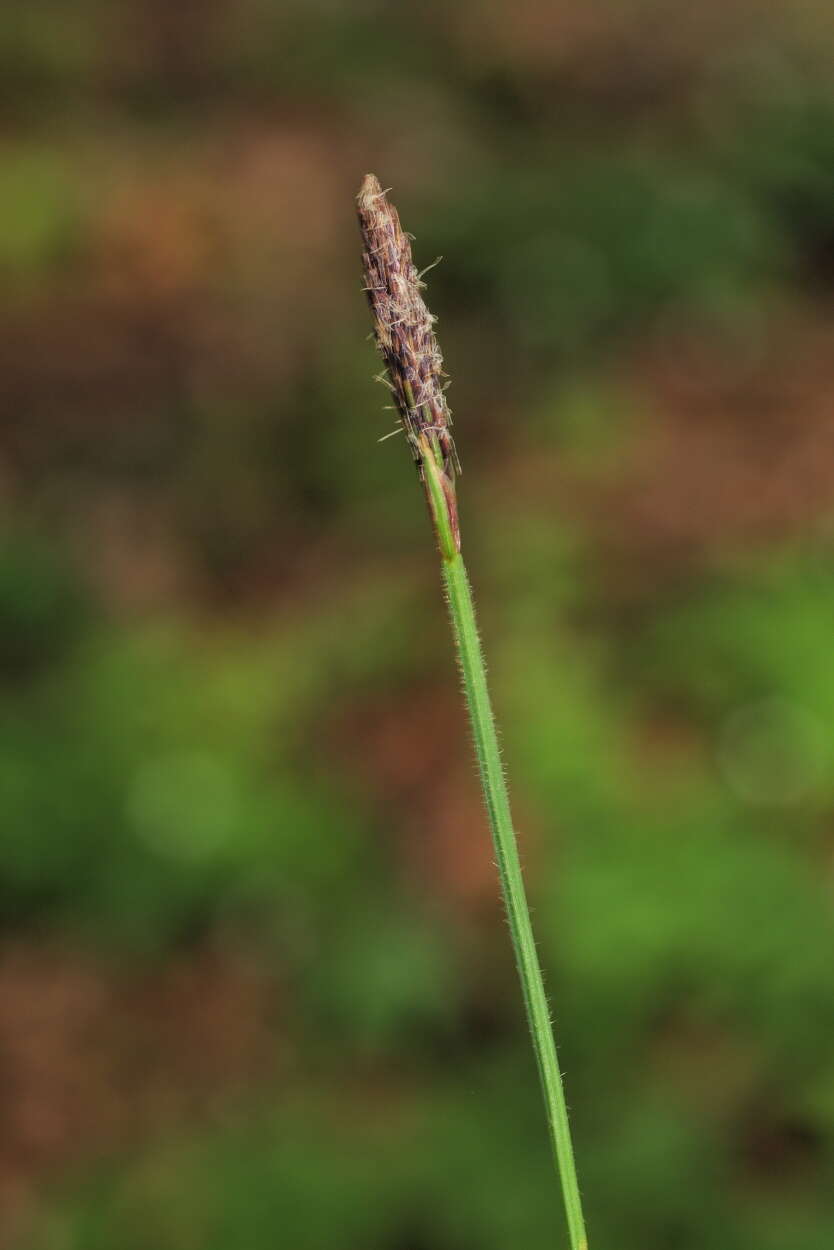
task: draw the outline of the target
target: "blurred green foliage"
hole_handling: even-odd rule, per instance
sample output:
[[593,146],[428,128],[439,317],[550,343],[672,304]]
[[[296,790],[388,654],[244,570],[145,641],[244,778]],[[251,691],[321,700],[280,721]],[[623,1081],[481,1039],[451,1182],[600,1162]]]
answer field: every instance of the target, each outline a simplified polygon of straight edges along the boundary
[[[493,1250],[562,1244],[562,1218],[515,984],[479,815],[425,519],[404,447],[373,441],[389,428],[360,294],[350,198],[367,168],[391,183],[421,264],[446,256],[429,278],[458,415],[463,518],[572,1112],[592,1245],[631,1250],[828,1250],[834,1240],[834,981],[831,976],[834,713],[830,319],[834,137],[834,21],[814,8],[707,3],[697,21],[647,5],[606,3],[584,20],[560,4],[387,6],[374,0],[216,0],[205,6],[87,0],[80,6],[41,2],[0,18],[0,275],[5,285],[0,360],[8,417],[0,434],[0,881],[5,952],[30,943],[78,953],[127,987],[171,968],[184,951],[246,948],[271,984],[265,1048],[290,1058],[240,1090],[230,1073],[224,1106],[119,1135],[93,1103],[71,1125],[79,1146],[47,1161],[10,1127],[0,1150],[0,1186],[37,1195],[13,1250],[267,1250]],[[157,1105],[139,1053],[140,1098]]]

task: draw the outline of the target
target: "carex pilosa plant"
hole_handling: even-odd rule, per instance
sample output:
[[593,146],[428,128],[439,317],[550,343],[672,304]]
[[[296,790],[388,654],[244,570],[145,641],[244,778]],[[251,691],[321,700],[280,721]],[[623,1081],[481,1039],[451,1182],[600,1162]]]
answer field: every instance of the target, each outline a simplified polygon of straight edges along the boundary
[[424,285],[412,257],[410,237],[402,229],[399,217],[376,176],[366,175],[357,198],[365,288],[372,315],[374,337],[384,363],[383,381],[387,382],[426,496],[438,548],[452,628],[502,890],[534,1050],[539,1071],[551,1142],[564,1198],[571,1250],[588,1250],[565,1098],[545,989],[534,938],[486,676],[469,581],[462,555],[456,486],[459,463],[451,432],[442,357],[434,330],[434,319],[422,296]]

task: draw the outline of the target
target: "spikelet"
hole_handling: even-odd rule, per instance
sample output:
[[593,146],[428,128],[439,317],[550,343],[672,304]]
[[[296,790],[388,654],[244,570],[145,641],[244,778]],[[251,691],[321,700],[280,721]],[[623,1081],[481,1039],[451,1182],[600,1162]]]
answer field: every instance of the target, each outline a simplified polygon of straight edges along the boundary
[[[396,209],[391,205],[376,176],[366,175],[356,201],[362,241],[365,287],[372,316],[375,339],[386,368],[387,381],[422,480],[425,484],[427,469],[439,474],[456,546],[460,547],[454,482],[459,466],[450,430],[451,418],[446,401],[442,355],[433,329],[434,319],[421,294],[424,285],[413,261],[409,236],[403,231]],[[435,457],[432,466],[426,462],[427,447]]]

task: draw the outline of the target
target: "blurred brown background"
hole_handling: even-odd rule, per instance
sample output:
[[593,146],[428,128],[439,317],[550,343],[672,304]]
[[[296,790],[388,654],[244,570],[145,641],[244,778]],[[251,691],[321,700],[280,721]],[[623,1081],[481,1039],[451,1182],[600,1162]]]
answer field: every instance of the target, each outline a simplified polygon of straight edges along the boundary
[[31,0],[0,15],[0,1196],[3,1245],[11,1250],[484,1250],[564,1244],[562,1217],[458,691],[425,512],[403,440],[376,441],[392,426],[368,334],[352,196],[368,170],[390,185],[420,265],[445,257],[428,278],[456,416],[464,547],[473,574],[566,1078],[592,1245],[632,1250],[828,1250],[833,1243],[834,981],[831,974],[834,640],[834,20],[820,4],[710,0],[693,10],[654,2],[397,4],[311,0]]

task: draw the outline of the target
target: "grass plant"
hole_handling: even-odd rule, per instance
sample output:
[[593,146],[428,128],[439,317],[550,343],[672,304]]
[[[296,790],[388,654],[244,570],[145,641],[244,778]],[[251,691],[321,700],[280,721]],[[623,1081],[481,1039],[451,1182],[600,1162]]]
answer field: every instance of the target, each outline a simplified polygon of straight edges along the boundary
[[456,492],[457,455],[451,433],[441,355],[433,327],[434,320],[423,299],[421,278],[413,261],[409,236],[403,231],[397,213],[375,176],[367,175],[356,199],[362,240],[365,287],[371,309],[375,339],[385,366],[384,382],[388,385],[424,489],[435,533],[451,621],[504,900],[534,1050],[538,1066],[553,1151],[562,1186],[571,1250],[588,1250],[564,1091],[541,969],[536,948],[486,676],[469,580],[462,556]]

